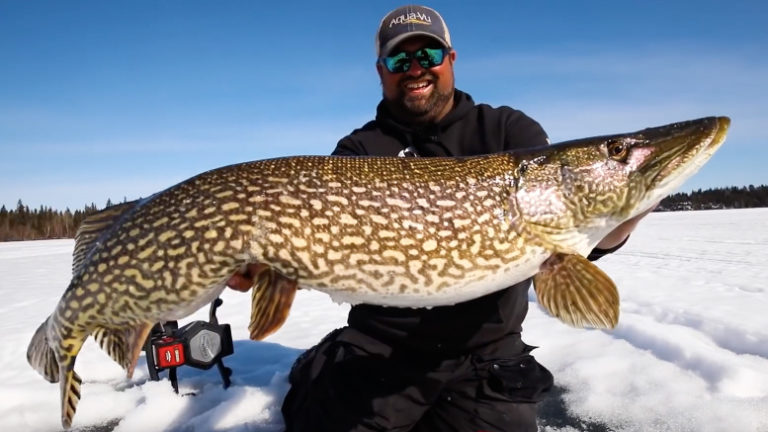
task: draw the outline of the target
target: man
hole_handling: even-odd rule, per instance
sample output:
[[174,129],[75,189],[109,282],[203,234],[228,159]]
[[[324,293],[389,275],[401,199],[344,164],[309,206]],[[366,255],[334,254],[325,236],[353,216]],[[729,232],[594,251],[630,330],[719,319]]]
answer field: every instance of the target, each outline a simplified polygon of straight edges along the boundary
[[[336,330],[297,359],[290,375],[291,388],[282,406],[287,432],[406,431],[432,432],[441,431],[536,431],[536,404],[552,384],[552,375],[529,354],[533,348],[521,340],[522,323],[527,311],[530,279],[503,290],[474,300],[452,306],[419,309],[358,305],[351,307],[347,327]],[[420,157],[474,155],[547,145],[548,138],[538,123],[516,109],[475,104],[469,95],[454,88],[453,63],[457,60],[445,22],[435,10],[421,6],[402,6],[383,18],[376,36],[377,68],[384,94],[375,119],[340,140],[333,155],[416,156]],[[637,221],[625,224],[604,239],[590,257],[594,259],[621,246]],[[251,286],[248,277],[235,276],[229,285],[243,290]]]

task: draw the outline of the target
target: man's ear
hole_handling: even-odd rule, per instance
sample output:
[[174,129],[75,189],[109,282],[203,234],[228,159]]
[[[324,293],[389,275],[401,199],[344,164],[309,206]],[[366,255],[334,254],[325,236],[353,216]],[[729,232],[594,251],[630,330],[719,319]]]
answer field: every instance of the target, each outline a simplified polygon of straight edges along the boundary
[[455,50],[451,50],[448,55],[449,55],[449,58],[452,64],[455,62],[456,58],[456,52]]
[[382,79],[383,70],[382,68],[384,67],[381,62],[377,61],[376,63],[376,67],[378,75],[379,75],[380,79]]

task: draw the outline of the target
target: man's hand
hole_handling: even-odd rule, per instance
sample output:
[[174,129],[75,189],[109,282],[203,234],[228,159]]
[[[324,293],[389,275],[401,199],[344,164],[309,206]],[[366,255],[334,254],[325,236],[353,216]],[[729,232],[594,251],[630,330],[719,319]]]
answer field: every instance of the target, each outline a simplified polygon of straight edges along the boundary
[[657,207],[659,203],[656,203],[647,210],[640,214],[622,223],[607,235],[595,246],[600,249],[611,249],[617,246],[623,242],[637,226],[641,219],[648,215],[650,213]]
[[259,274],[266,266],[262,264],[248,264],[243,272],[238,272],[231,276],[226,285],[230,288],[238,291],[245,292],[249,290],[253,285],[255,276]]

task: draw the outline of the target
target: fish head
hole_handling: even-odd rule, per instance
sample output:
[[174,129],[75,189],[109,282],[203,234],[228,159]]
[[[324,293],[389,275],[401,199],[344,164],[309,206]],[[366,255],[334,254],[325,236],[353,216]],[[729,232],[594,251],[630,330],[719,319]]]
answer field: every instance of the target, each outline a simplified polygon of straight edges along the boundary
[[707,162],[724,141],[730,122],[728,117],[709,117],[642,130],[632,133],[594,137],[560,143],[523,155],[520,159],[515,177],[518,212],[527,225],[539,236],[547,238],[553,243],[567,245],[561,251],[587,253],[610,231],[623,222],[648,210],[697,172],[702,165]]

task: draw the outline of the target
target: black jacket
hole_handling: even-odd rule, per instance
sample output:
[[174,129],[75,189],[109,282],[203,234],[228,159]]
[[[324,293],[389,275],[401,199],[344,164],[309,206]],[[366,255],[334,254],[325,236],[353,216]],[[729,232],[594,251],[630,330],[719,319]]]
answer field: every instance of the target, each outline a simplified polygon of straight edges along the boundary
[[[348,317],[349,326],[395,347],[416,350],[441,356],[459,355],[473,351],[500,356],[513,356],[522,352],[525,348],[520,338],[521,324],[527,312],[529,279],[511,287],[477,299],[451,306],[417,309],[359,305],[353,306]],[[364,155],[387,156],[397,155],[409,148],[419,156],[466,156],[548,145],[548,139],[540,125],[520,111],[505,106],[494,108],[485,104],[476,105],[468,94],[455,90],[454,107],[439,123],[420,128],[412,128],[397,122],[382,102],[378,105],[376,118],[340,140],[333,155]]]

